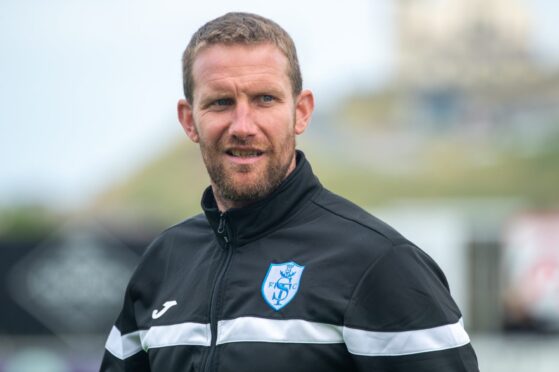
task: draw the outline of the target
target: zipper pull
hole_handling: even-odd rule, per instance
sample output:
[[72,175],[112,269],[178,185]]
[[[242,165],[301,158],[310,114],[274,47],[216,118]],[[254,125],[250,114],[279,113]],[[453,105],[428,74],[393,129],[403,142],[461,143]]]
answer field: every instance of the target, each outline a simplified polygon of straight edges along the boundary
[[220,216],[220,219],[217,231],[218,233],[218,234],[222,235],[226,243],[228,243],[229,239],[228,240],[227,234],[225,230],[226,224],[225,218],[225,214],[223,212]]

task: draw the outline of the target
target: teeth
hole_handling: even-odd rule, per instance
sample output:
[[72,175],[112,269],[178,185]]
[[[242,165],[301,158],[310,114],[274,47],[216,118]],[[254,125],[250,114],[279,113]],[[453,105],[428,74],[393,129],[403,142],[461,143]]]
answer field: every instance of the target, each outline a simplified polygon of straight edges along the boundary
[[250,150],[231,150],[231,154],[236,157],[253,157],[258,156],[262,153],[260,151]]

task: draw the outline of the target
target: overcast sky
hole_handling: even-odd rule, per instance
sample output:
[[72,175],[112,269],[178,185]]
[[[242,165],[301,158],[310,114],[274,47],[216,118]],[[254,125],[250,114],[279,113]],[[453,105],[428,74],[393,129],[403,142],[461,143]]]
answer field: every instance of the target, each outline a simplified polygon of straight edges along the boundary
[[[175,118],[176,102],[181,95],[180,56],[192,33],[206,21],[233,10],[251,11],[272,18],[289,31],[297,44],[306,86],[314,90],[318,105],[328,105],[353,88],[373,87],[385,81],[390,75],[393,57],[391,0],[347,0],[262,2],[257,0],[215,0],[206,2],[179,0],[146,1],[98,0],[0,0],[0,206],[15,203],[38,201],[65,208],[84,203],[94,194],[132,171],[183,134]],[[539,49],[558,57],[559,2],[555,0],[523,0],[532,5],[537,19],[536,40]]]

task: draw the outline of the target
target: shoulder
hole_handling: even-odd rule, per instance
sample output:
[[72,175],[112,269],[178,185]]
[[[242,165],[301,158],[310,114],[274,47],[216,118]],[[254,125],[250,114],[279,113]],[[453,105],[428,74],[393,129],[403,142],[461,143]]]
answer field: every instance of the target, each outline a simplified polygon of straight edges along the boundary
[[314,204],[323,210],[327,214],[340,223],[351,226],[352,231],[361,231],[385,240],[388,245],[393,246],[409,243],[410,242],[392,227],[380,219],[374,216],[363,208],[344,198],[326,189],[324,189],[313,198]]
[[450,295],[448,283],[444,274],[437,264],[424,252],[416,246],[410,243],[395,246],[385,251],[385,254],[367,268],[363,274],[352,296],[350,309],[346,321],[353,326],[381,331],[399,331],[404,324],[406,329],[414,329],[429,328],[457,322],[461,316],[460,312]]
[[205,236],[208,234],[210,228],[206,218],[203,214],[199,214],[180,222],[162,231],[151,243],[146,250],[145,255],[151,255],[157,250],[173,244],[177,239],[182,242],[190,240],[195,240],[200,237]]
[[208,236],[211,236],[211,229],[203,214],[200,214],[189,218],[166,229],[153,239],[144,252],[130,282],[132,286],[139,282],[147,280],[151,277],[155,276],[159,277],[161,273],[168,265],[169,261],[175,260],[177,255],[181,255],[199,246],[199,242],[204,241],[208,241]]
[[[359,314],[358,319],[368,319],[367,314],[376,314],[373,320],[369,319],[369,324],[375,319],[390,319],[395,315],[393,309],[411,309],[408,303],[419,304],[418,311],[412,318],[424,309],[437,308],[434,304],[448,302],[447,308],[456,309],[448,292],[448,284],[443,272],[431,257],[389,225],[353,203],[325,189],[313,202],[324,210],[326,215],[331,219],[330,226],[335,226],[336,230],[344,232],[344,238],[349,242],[344,247],[354,255],[359,252],[359,262],[354,265],[361,275],[352,296],[352,314]],[[376,325],[383,330],[390,330],[393,325],[401,322],[403,318],[396,317],[394,323],[386,322]],[[406,311],[404,317],[411,316]]]

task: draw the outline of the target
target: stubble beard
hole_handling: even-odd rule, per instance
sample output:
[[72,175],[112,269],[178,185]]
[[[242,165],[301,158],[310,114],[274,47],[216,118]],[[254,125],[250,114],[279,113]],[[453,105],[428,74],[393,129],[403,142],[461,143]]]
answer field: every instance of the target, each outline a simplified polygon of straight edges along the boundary
[[[227,170],[223,162],[216,159],[221,153],[221,145],[218,150],[213,149],[209,149],[207,144],[200,142],[201,153],[209,175],[214,187],[214,193],[217,193],[222,200],[245,203],[251,203],[262,199],[274,191],[287,176],[292,161],[295,153],[295,136],[290,134],[281,148],[276,151],[275,149],[269,149],[266,155],[269,161],[266,167],[262,170],[254,170],[251,165],[242,165],[233,170]],[[258,172],[255,178],[254,182],[238,182],[235,178],[235,173],[249,173],[251,172]],[[236,138],[237,144],[247,145],[245,141]]]

